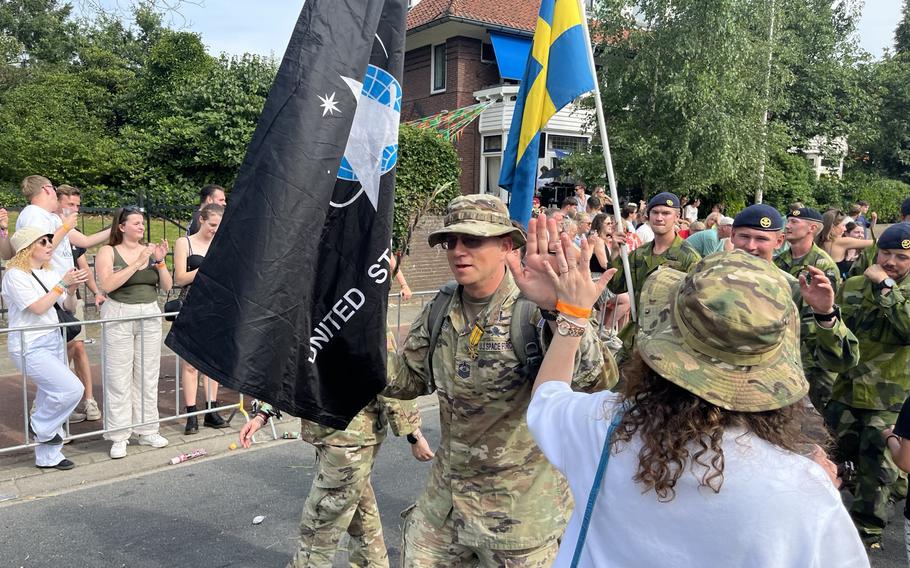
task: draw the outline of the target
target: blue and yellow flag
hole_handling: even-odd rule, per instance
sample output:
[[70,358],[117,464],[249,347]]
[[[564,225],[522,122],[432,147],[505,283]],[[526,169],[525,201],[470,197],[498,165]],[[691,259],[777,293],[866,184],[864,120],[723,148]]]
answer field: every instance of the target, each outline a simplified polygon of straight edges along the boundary
[[540,133],[553,115],[578,96],[594,89],[594,78],[588,56],[589,46],[585,40],[581,10],[577,0],[542,0],[538,20],[531,50],[515,107],[499,180],[499,185],[512,193],[509,208],[511,218],[527,226],[530,216],[533,195],[536,185]]

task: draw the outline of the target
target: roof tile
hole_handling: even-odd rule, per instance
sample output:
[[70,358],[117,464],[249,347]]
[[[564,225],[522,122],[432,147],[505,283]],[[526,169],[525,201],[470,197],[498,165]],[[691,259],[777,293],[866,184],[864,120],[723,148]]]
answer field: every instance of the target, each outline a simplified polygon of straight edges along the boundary
[[535,28],[540,4],[540,0],[517,0],[510,2],[503,2],[496,0],[422,0],[407,13],[407,30],[413,29],[445,17],[456,17],[524,31],[533,32]]

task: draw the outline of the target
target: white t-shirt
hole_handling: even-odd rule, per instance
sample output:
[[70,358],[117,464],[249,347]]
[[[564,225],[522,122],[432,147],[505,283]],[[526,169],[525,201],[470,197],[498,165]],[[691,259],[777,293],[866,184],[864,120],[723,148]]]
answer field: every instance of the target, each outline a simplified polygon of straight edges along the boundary
[[[59,324],[56,312],[52,307],[42,314],[35,314],[26,308],[47,293],[29,272],[17,269],[7,269],[2,280],[2,294],[8,309],[9,327],[17,327]],[[37,269],[33,271],[49,290],[60,281],[61,276],[54,270]],[[50,328],[45,330],[26,331],[24,337],[26,348],[32,342],[48,333],[60,333],[59,329]],[[12,353],[20,353],[20,332],[11,332],[8,342],[8,350]],[[66,296],[65,291],[57,301],[62,306]]]
[[[678,481],[674,500],[661,504],[652,490],[643,494],[643,486],[633,481],[641,443],[636,437],[617,454],[611,455],[589,527],[579,566],[605,568],[738,566],[759,568],[868,567],[869,562],[853,523],[831,481],[820,466],[808,458],[787,452],[739,429],[728,429],[724,437],[724,481],[719,494],[701,486],[689,469]],[[540,386],[528,407],[527,424],[545,456],[568,480],[576,505],[554,567],[567,567],[571,563],[583,515],[609,425],[621,398],[611,391],[589,394],[572,392],[567,384],[553,380]]]
[[[39,228],[53,235],[62,225],[62,220],[57,214],[49,212],[36,205],[27,205],[17,217],[16,230],[29,226]],[[61,276],[74,267],[71,244],[69,239],[66,235],[54,250],[52,258],[52,264],[54,268]]]
[[636,233],[639,237],[643,245],[644,244],[653,241],[655,237],[653,230],[648,223],[644,223],[636,229]]
[[683,217],[691,222],[694,222],[698,220],[698,208],[691,204],[687,205],[683,208]]

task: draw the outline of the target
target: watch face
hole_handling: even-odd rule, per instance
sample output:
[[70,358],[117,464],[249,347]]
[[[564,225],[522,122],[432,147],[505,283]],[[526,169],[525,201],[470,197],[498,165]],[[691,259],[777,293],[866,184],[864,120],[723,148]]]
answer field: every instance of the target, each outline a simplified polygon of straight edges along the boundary
[[887,288],[891,288],[895,286],[896,285],[896,281],[891,278],[886,278],[882,283],[883,286]]

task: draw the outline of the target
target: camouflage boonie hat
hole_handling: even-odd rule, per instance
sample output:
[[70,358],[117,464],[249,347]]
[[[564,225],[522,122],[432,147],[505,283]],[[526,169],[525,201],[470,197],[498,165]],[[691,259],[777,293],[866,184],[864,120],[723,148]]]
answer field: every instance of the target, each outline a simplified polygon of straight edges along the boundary
[[516,248],[523,246],[526,241],[523,231],[511,222],[508,210],[501,200],[497,197],[485,194],[476,194],[456,197],[449,204],[447,213],[444,219],[444,227],[431,233],[428,238],[429,246],[434,246],[444,241],[447,235],[455,233],[481,237],[492,237],[510,235]]
[[809,392],[801,362],[799,340],[800,319],[790,295],[790,286],[776,267],[764,260],[739,251],[715,253],[700,261],[690,274],[663,268],[645,281],[641,295],[640,330],[636,339],[639,351],[647,365],[666,379],[711,403],[727,410],[746,412],[758,412],[782,408],[800,400]]

